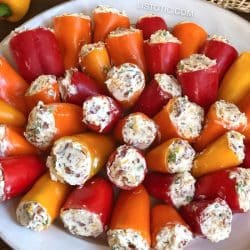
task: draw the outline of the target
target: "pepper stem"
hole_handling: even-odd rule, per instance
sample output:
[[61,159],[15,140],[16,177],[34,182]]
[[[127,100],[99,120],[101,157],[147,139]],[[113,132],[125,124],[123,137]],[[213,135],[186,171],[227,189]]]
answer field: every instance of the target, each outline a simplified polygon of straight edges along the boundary
[[0,18],[3,17],[5,18],[11,16],[12,14],[12,12],[10,8],[7,4],[2,4],[4,3],[0,4]]

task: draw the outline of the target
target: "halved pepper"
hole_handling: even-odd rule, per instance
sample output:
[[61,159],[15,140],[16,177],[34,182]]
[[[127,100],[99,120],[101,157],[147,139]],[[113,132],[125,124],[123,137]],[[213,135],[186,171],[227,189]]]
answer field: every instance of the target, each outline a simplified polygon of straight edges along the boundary
[[143,35],[141,30],[130,27],[131,28],[119,28],[111,32],[107,37],[105,42],[111,59],[111,63],[117,66],[126,63],[133,63],[137,65],[145,74],[146,72],[146,65],[143,46],[144,46]]
[[93,37],[94,35],[94,42],[105,41],[106,38],[109,33],[117,28],[128,28],[130,25],[130,21],[127,15],[123,12],[108,6],[97,6],[93,11],[94,32]]
[[235,61],[238,56],[238,52],[237,51],[226,39],[219,37],[215,35],[216,36],[209,37],[206,41],[200,53],[201,53],[212,59],[215,59],[217,64],[217,68],[219,75],[219,80],[221,80],[230,66]]
[[99,83],[101,87],[105,89],[104,80],[105,82],[107,73],[111,67],[110,61],[109,57],[108,52],[103,42],[99,42],[97,43],[91,44],[87,44],[82,47],[79,56],[79,63],[82,71],[86,73],[94,79]]
[[237,132],[233,131],[229,131],[220,137],[215,141],[207,146],[201,153],[197,155],[193,165],[192,172],[193,176],[198,177],[216,171],[240,165],[243,161],[245,157],[244,148],[244,136]]
[[63,14],[55,17],[53,21],[53,25],[56,37],[63,57],[65,69],[69,69],[73,67],[77,67],[78,63],[78,56],[80,49],[82,45],[91,42],[91,22],[90,17],[82,14]]
[[203,129],[200,135],[195,142],[194,146],[197,151],[202,151],[205,147],[228,131],[231,130],[235,130],[241,132],[245,130],[247,124],[247,120],[245,114],[240,111],[237,106],[231,103],[222,100],[216,102],[212,105],[208,111]]
[[183,94],[187,96],[191,101],[196,103],[201,106],[205,109],[208,109],[211,104],[216,101],[218,93],[219,81],[219,75],[217,67],[216,60],[212,60],[205,56],[200,54],[194,54],[189,57],[180,61],[177,66],[177,78],[182,86]]
[[28,155],[30,156],[20,156],[4,158],[0,159],[0,180],[1,184],[0,193],[0,201],[4,201],[18,196],[28,191],[31,187],[36,181],[46,170],[46,166],[43,160],[36,156]]
[[173,138],[157,146],[148,152],[147,151],[146,156],[147,166],[149,170],[164,173],[176,173],[180,172],[189,171],[192,167],[193,160],[195,156],[195,151],[188,142],[179,138]]
[[[110,229],[107,234],[108,234],[108,240],[109,246],[118,249],[123,248],[121,249],[137,248],[136,242],[140,240],[140,246],[143,246],[143,249],[149,249],[151,240],[150,237],[150,202],[148,193],[142,185],[132,190],[128,191],[122,190],[119,194],[118,199],[115,205],[112,216],[111,220]],[[125,240],[117,240],[121,238]],[[131,237],[127,237],[128,234]]]
[[147,15],[139,18],[136,23],[136,28],[142,30],[143,34],[144,40],[148,40],[152,34],[159,30],[169,30],[165,21],[162,17],[154,15]]
[[250,169],[236,168],[229,169],[218,171],[201,177],[197,180],[196,184],[195,199],[198,200],[206,200],[218,198],[218,197],[225,200],[232,210],[232,211],[236,213],[241,212],[247,212],[250,208],[250,201],[249,203],[250,195],[249,189],[250,185]]
[[82,109],[78,106],[73,104],[67,103],[61,103],[49,104],[45,105],[40,101],[33,109],[30,114],[26,128],[25,136],[27,139],[29,141],[38,148],[42,150],[46,150],[49,149],[53,142],[60,137],[74,134],[84,132],[86,128],[82,121]]
[[191,22],[183,22],[176,24],[173,28],[173,35],[178,38],[181,42],[181,46],[180,55],[181,59],[185,58],[191,55],[199,52],[205,42],[207,37],[207,33],[202,27],[195,23]]
[[0,98],[25,114],[27,114],[27,108],[25,100],[24,95],[29,86],[24,80],[11,66],[7,61],[6,59],[0,56]]
[[103,90],[99,84],[93,79],[84,73],[75,68],[67,70],[66,70],[64,78],[59,79],[59,87],[62,99],[66,102],[75,104],[81,106],[82,106],[83,102],[89,97],[101,94],[103,93]]
[[91,236],[96,237],[105,232],[109,224],[113,203],[113,193],[112,184],[108,181],[102,177],[98,177],[92,179],[86,183],[83,187],[78,187],[71,192],[68,197],[66,201],[61,209],[60,215],[65,227],[69,230],[72,234],[80,236]]
[[0,124],[4,124],[16,127],[23,127],[26,123],[26,118],[22,112],[2,100],[0,100]]
[[141,112],[149,116],[150,117],[152,117],[158,113],[163,107],[163,106],[167,104],[170,99],[176,96],[181,96],[181,87],[178,82],[173,76],[164,74],[155,74],[153,79],[147,84],[135,105],[133,109],[134,112]]
[[54,34],[50,29],[42,27],[32,29],[18,32],[16,32],[10,41],[10,48],[18,69],[20,73],[29,84],[39,76],[45,74],[50,74],[60,76],[63,74],[64,70],[63,62],[58,43]]
[[105,164],[109,156],[115,148],[115,143],[112,137],[93,133],[86,133],[70,136],[62,137],[55,142],[51,150],[50,155],[47,160],[47,165],[50,170],[50,175],[53,180],[68,183],[71,185],[82,185],[88,180],[99,172]]
[[167,205],[157,205],[152,208],[151,213],[151,232],[152,244],[153,248],[158,250],[163,249],[173,249],[176,247],[180,249],[184,249],[193,238],[192,233],[189,228],[189,227],[182,218],[175,208],[171,206]]
[[181,44],[179,40],[172,35],[166,30],[158,30],[150,36],[149,40],[144,42],[144,50],[146,63],[148,72],[152,76],[157,73],[175,74],[176,66],[180,59],[180,50]]
[[249,92],[250,88],[250,52],[243,52],[236,60],[231,66],[225,75],[220,86],[218,99],[222,99],[236,104]]
[[28,107],[30,111],[37,105],[39,101],[41,101],[45,104],[58,103],[60,102],[60,98],[59,85],[57,80],[55,76],[51,75],[41,75],[33,81],[28,89],[25,94],[25,99]]
[[247,124],[240,132],[245,135],[245,138],[248,142],[250,139],[250,89],[245,96],[240,100],[239,99],[238,105],[239,109],[243,112],[244,112],[247,118]]
[[12,127],[7,125],[1,124],[0,127],[0,156],[3,157],[16,156],[21,155],[36,154],[39,152],[33,145],[28,142],[25,138],[19,131]]
[[61,183],[52,181],[48,173],[46,173],[38,180],[32,188],[21,200],[16,210],[17,220],[21,225],[29,229],[36,231],[41,231],[47,229],[54,221],[60,214],[60,209],[65,201],[67,196],[71,189],[68,185]]

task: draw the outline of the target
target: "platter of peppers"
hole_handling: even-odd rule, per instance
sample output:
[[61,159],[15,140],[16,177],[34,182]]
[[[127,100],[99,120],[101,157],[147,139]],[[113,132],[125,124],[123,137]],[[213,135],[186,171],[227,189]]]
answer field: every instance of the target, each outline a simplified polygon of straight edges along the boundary
[[[31,20],[26,26],[16,29],[0,45],[0,213],[3,221],[0,225],[0,236],[15,249],[37,249],[37,243],[48,249],[80,249],[147,250],[151,249],[160,250],[236,249],[245,250],[250,243],[244,235],[250,232],[249,222],[250,198],[250,47],[243,42],[230,42],[232,33],[225,28],[217,29],[196,20],[180,20],[174,16],[165,16],[149,10],[138,0],[136,15],[132,10],[137,2],[121,3],[109,0],[99,5],[98,1],[86,1],[89,5],[78,0],[58,6]],[[14,6],[12,1],[0,1],[0,15],[11,21],[18,21],[27,10],[30,2],[25,0],[27,6]],[[228,18],[230,13],[200,2],[201,14],[211,10]],[[239,26],[250,28],[244,21],[237,19]],[[170,2],[175,10],[180,3]],[[10,237],[10,231],[15,235],[15,239]],[[17,13],[11,13],[11,9],[16,9]],[[250,41],[250,34],[244,34]]]

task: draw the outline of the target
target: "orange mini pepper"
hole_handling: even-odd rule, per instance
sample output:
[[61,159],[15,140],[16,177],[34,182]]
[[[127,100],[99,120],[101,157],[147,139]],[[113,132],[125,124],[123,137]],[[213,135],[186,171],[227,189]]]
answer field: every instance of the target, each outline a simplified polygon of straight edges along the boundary
[[207,36],[207,32],[200,26],[195,23],[191,22],[183,22],[176,24],[173,29],[173,35],[178,38],[181,42],[181,44],[180,55],[181,59],[185,58],[191,55],[199,52],[206,40]]
[[247,120],[245,114],[240,112],[237,106],[231,103],[222,100],[218,101],[211,106],[207,114],[207,115],[204,127],[200,135],[195,142],[194,146],[197,151],[201,151],[208,145],[226,132],[230,130],[235,130],[241,132],[244,130],[247,124]]
[[0,157],[16,156],[20,155],[37,154],[38,150],[26,140],[24,136],[20,134],[21,130],[7,125],[1,124],[0,127]]
[[[157,243],[157,237],[160,232],[165,228],[169,228],[170,229],[176,226],[183,226],[186,230],[186,234],[181,236],[184,236],[187,241],[181,243],[183,248],[188,244],[191,239],[192,241],[192,234],[189,229],[189,227],[174,207],[167,205],[157,205],[152,208],[151,213],[151,231],[152,247],[155,248]],[[171,249],[171,242],[170,242],[166,245],[170,248],[165,248],[167,249]],[[177,236],[176,239],[177,241],[178,239],[178,235],[174,235]],[[180,239],[183,240],[183,238]]]
[[82,121],[83,117],[82,111],[81,107],[73,104],[65,103],[57,103],[44,105],[42,102],[39,102],[32,110],[29,116],[28,122],[26,128],[25,136],[27,139],[29,141],[38,148],[42,150],[45,150],[49,148],[55,140],[61,137],[83,132],[87,129],[86,128]]
[[113,8],[108,8],[110,7],[105,6],[106,9],[103,9],[103,6],[98,6],[94,9],[93,13],[94,29],[94,42],[103,41],[105,41],[105,39],[109,33],[117,28],[129,28],[130,24],[130,21],[128,16],[124,13],[120,11]]
[[236,60],[229,69],[225,75],[220,86],[218,99],[221,99],[232,102],[236,104],[247,94],[250,89],[250,51],[246,52],[243,52]]
[[125,29],[120,28],[113,31],[107,36],[106,41],[106,45],[110,56],[111,62],[115,65],[120,65],[124,63],[133,63],[137,65],[145,74],[146,72],[146,64],[144,54],[144,44],[142,31],[138,29],[130,28]]
[[65,69],[69,69],[72,68],[77,67],[78,63],[78,56],[80,49],[82,45],[91,42],[91,22],[90,17],[82,14],[65,14],[67,15],[56,16],[54,19],[54,29],[58,42],[60,48],[63,56]]
[[105,89],[104,80],[105,82],[107,73],[111,67],[110,61],[109,57],[108,52],[103,42],[97,42],[99,43],[89,44],[83,45],[79,57],[79,63],[82,71],[86,73],[98,82],[100,83],[101,87]]
[[26,122],[26,118],[23,113],[18,110],[4,101],[2,100],[0,100],[0,124],[4,124],[18,127],[22,127],[24,126]]
[[[19,223],[26,227],[35,231],[41,231],[47,229],[60,214],[60,210],[64,203],[71,189],[68,185],[61,183],[52,181],[48,173],[46,173],[38,180],[32,188],[21,200],[17,208],[17,219]],[[43,213],[43,217],[40,217],[40,221],[35,221],[38,212]],[[26,215],[27,216],[25,221],[22,221],[21,215]]]
[[242,130],[240,132],[245,136],[246,140],[250,141],[250,90],[247,95],[246,93],[246,96],[241,99],[238,104],[240,110],[245,113],[245,114],[247,118],[247,123],[246,127]]
[[[63,137],[56,141],[52,147],[50,155],[47,161],[47,165],[50,170],[51,178],[54,180],[68,183],[71,185],[82,185],[89,179],[98,173],[105,164],[110,154],[114,151],[115,147],[115,143],[113,139],[109,136],[92,133],[87,133],[70,136]],[[66,157],[65,158],[62,163],[62,157]]]
[[[189,142],[193,142],[199,135],[202,125],[203,120],[204,112],[202,108],[196,104],[188,101],[187,97],[177,97],[170,99],[166,106],[164,106],[162,110],[157,114],[155,115],[153,119],[159,127],[161,138],[161,142],[173,138],[181,138],[186,140]],[[171,118],[171,114],[175,113],[180,116],[182,115],[182,112],[186,112],[184,106],[184,105],[188,107],[192,106],[192,111],[185,113],[185,116],[191,115],[193,119],[193,123],[189,122],[185,122],[183,125],[183,121],[178,121],[180,120],[175,121]],[[196,128],[196,133],[192,132],[194,125]],[[182,126],[183,130],[177,129]]]
[[199,154],[197,156],[193,163],[192,174],[195,177],[199,177],[206,174],[220,170],[240,165],[243,161],[245,156],[244,151],[244,146],[243,139],[244,141],[244,136],[238,132],[233,131],[229,131],[217,139],[217,140],[210,144]]
[[34,106],[36,106],[39,101],[41,101],[45,104],[56,103],[60,102],[60,98],[59,85],[55,76],[51,75],[40,75],[36,80],[32,82],[30,87],[28,89],[25,94],[25,99],[29,110],[32,110]]
[[[193,160],[195,156],[195,151],[188,142],[179,138],[173,138],[169,140],[152,149],[151,151],[147,152],[145,158],[146,158],[147,166],[149,170],[164,173],[175,173],[181,171],[181,172],[185,171],[189,171],[191,169]],[[185,166],[184,164],[185,161]]]
[[148,193],[142,185],[141,185],[136,188],[132,190],[122,190],[119,195],[113,211],[110,227],[110,233],[114,230],[133,230],[139,233],[148,244],[150,246],[151,239],[150,234],[150,202]]
[[5,58],[4,58],[0,56],[0,98],[25,114],[27,113],[27,107],[25,101],[24,95],[29,86],[24,80],[10,65]]

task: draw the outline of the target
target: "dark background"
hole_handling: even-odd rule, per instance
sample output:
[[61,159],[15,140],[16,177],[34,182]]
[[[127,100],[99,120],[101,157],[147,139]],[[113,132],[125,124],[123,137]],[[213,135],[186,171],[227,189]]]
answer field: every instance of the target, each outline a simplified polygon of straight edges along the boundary
[[[31,4],[30,9],[27,15],[22,20],[22,21],[15,23],[11,23],[4,21],[0,21],[0,41],[6,36],[15,28],[21,25],[24,21],[28,20],[37,14],[58,4],[65,2],[68,2],[65,0],[34,0],[36,1],[32,1]],[[0,250],[8,250],[10,249],[0,238]],[[250,14],[236,13],[238,14],[249,21],[250,21]],[[23,0],[18,0],[21,1]]]

